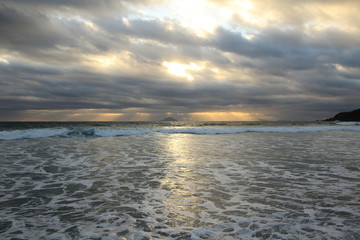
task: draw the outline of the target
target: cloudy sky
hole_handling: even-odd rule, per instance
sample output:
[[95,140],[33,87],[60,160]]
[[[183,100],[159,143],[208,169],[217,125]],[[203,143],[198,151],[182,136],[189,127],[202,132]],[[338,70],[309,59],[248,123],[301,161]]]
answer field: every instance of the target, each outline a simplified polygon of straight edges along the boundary
[[340,111],[348,111],[360,108],[360,0],[220,0],[55,0],[2,0],[0,4],[0,120],[57,120],[62,121],[95,120],[157,120],[170,116],[183,120],[314,120],[329,117]]

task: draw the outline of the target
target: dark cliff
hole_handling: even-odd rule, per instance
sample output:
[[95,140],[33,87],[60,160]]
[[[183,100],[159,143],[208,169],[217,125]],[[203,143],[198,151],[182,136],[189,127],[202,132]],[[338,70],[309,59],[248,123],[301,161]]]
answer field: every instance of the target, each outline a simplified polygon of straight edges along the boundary
[[355,110],[350,112],[341,112],[337,114],[332,118],[326,119],[326,121],[360,121],[360,109]]

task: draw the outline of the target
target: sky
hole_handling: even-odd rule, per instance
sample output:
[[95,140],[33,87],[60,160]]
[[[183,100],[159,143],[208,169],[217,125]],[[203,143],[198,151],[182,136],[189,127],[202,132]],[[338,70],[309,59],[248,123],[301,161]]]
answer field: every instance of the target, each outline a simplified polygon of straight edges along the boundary
[[360,0],[354,0],[220,0],[76,0],[2,0],[0,4],[0,121],[138,121],[159,120],[168,116],[187,121],[213,121],[318,120],[330,117],[338,112],[356,110],[360,105]]

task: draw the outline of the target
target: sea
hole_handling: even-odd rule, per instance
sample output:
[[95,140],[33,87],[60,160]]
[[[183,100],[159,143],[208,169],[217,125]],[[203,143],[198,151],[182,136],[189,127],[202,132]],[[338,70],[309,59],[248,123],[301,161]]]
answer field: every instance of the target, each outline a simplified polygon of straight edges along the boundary
[[192,240],[209,239],[219,240],[242,239],[284,239],[288,240],[323,239],[360,240],[360,122],[342,122],[1,122],[0,130],[0,239],[88,239],[111,240],[188,239]]

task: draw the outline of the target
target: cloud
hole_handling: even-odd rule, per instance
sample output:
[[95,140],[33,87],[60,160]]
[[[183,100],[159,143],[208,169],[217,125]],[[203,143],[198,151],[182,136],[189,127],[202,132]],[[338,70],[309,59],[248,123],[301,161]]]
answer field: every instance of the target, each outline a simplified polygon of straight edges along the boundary
[[0,30],[1,34],[0,41],[2,47],[17,48],[31,47],[44,48],[49,48],[54,47],[55,44],[65,40],[66,38],[52,26],[49,23],[47,18],[43,15],[39,15],[35,18],[27,15],[15,9],[4,6],[0,8]]
[[[40,112],[43,119],[50,118],[78,119],[89,117],[96,119],[96,113],[115,121],[134,119],[147,118],[155,120],[170,112],[186,119],[196,116],[206,117],[210,113],[220,118],[231,115],[251,119],[246,113],[253,114],[253,119],[320,119],[342,109],[357,108],[356,104],[359,100],[360,80],[360,21],[355,10],[359,5],[358,1],[304,1],[300,3],[280,0],[260,1],[223,1],[220,7],[217,1],[212,1],[217,8],[205,4],[202,19],[209,19],[215,11],[221,17],[220,11],[227,14],[210,28],[199,33],[197,26],[184,22],[183,15],[175,14],[167,1],[40,1],[5,0],[0,5],[0,114],[8,119],[28,119]],[[200,66],[195,69],[188,68],[183,75],[168,71],[165,62],[173,63],[177,66]]]

